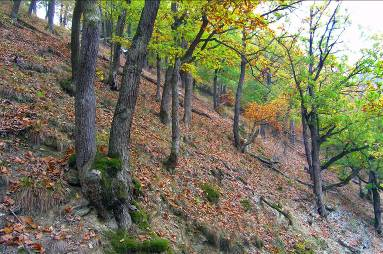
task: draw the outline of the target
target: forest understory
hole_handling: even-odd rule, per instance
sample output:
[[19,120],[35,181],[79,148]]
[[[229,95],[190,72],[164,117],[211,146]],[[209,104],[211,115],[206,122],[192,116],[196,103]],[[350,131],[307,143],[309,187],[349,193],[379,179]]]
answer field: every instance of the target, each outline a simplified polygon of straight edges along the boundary
[[[155,100],[156,90],[156,74],[152,67],[143,70],[132,132],[130,164],[134,178],[134,205],[137,210],[131,214],[133,225],[124,240],[144,245],[152,240],[166,247],[165,253],[383,253],[383,239],[374,231],[372,206],[368,200],[359,197],[359,187],[356,181],[340,188],[324,192],[324,198],[329,214],[326,219],[319,216],[314,205],[312,188],[304,183],[311,183],[309,175],[305,169],[306,163],[303,145],[299,138],[295,144],[288,144],[268,131],[266,137],[258,136],[246,154],[233,149],[231,114],[220,114],[215,111],[211,99],[196,90],[193,97],[193,123],[188,129],[181,123],[180,155],[177,167],[170,171],[164,164],[170,151],[171,127],[161,123],[158,115],[160,103]],[[122,241],[120,236],[114,237],[117,227],[116,222],[99,220],[96,211],[83,196],[75,171],[69,167],[74,150],[75,110],[70,84],[71,73],[70,60],[70,31],[58,27],[53,35],[47,32],[45,21],[22,13],[16,25],[9,17],[10,6],[2,3],[0,12],[0,197],[4,200],[0,205],[0,253],[107,253],[113,249],[113,241]],[[108,145],[110,127],[118,95],[118,91],[111,91],[103,81],[108,73],[110,47],[101,43],[96,70],[96,136],[99,153],[105,153]],[[322,174],[325,184],[338,182],[338,176],[329,169]],[[142,251],[151,252],[148,248],[142,247]],[[180,97],[185,96],[180,88]]]

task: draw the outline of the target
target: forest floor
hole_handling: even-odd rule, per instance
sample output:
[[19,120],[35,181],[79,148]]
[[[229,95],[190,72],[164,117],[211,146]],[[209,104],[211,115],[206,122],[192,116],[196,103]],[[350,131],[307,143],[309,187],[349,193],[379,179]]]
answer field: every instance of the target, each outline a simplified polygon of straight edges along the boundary
[[[309,176],[304,170],[304,157],[301,145],[290,145],[285,151],[281,138],[258,138],[250,150],[254,154],[279,160],[278,170],[289,176],[285,177],[248,154],[237,152],[232,145],[232,120],[213,111],[211,103],[196,94],[193,99],[193,107],[206,113],[211,118],[193,113],[192,127],[187,132],[182,123],[181,156],[178,167],[170,173],[163,164],[170,152],[171,128],[162,124],[158,119],[159,103],[155,101],[155,84],[142,78],[133,126],[131,157],[132,172],[142,185],[142,194],[137,200],[141,209],[146,211],[151,232],[170,241],[173,253],[383,253],[383,240],[376,235],[373,226],[373,212],[370,202],[360,198],[358,185],[354,183],[325,194],[325,201],[333,210],[325,220],[316,214],[311,188],[294,181],[298,179],[310,183]],[[0,206],[0,253],[16,253],[18,248],[24,248],[29,254],[33,251],[51,253],[102,253],[107,245],[105,231],[116,226],[98,221],[94,211],[82,197],[79,187],[72,186],[67,182],[73,182],[68,175],[68,155],[73,152],[74,112],[74,98],[63,91],[70,76],[70,64],[69,31],[58,27],[54,36],[45,31],[45,21],[21,15],[21,21],[13,25],[8,15],[9,7],[2,5],[0,11],[0,174],[0,196],[5,200]],[[102,150],[107,145],[109,129],[119,92],[112,92],[102,81],[108,70],[108,48],[102,47],[99,54],[95,86],[97,98],[97,141]],[[203,190],[204,183],[217,188],[220,194],[218,203],[209,203]],[[288,214],[292,224],[282,215],[261,200],[266,199]],[[151,234],[137,228],[133,233],[141,240],[149,238]],[[324,173],[326,182],[338,182],[337,176],[329,171]],[[145,70],[145,76],[156,76]]]

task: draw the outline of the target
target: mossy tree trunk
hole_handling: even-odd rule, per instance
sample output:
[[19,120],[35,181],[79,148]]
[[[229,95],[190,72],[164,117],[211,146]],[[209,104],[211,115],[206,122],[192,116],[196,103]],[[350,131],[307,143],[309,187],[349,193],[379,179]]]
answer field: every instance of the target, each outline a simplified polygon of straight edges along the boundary
[[117,173],[116,177],[119,183],[123,185],[122,188],[127,194],[124,199],[119,199],[120,203],[116,204],[113,209],[117,222],[120,228],[129,228],[131,223],[129,212],[129,205],[131,198],[132,180],[129,165],[129,156],[130,138],[132,122],[139,90],[140,79],[145,57],[147,53],[147,47],[152,35],[154,24],[159,6],[159,0],[146,0],[135,35],[132,41],[132,45],[126,55],[126,63],[124,67],[122,81],[118,99],[114,114],[110,133],[109,146],[109,156],[118,156],[122,163],[122,169]]

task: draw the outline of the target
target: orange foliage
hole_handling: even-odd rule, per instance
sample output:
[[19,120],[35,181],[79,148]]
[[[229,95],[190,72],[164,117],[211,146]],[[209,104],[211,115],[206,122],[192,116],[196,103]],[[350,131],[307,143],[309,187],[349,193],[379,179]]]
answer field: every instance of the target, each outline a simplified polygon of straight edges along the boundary
[[281,130],[282,127],[280,123],[279,119],[283,112],[287,111],[287,100],[284,98],[278,98],[273,100],[266,104],[258,104],[257,102],[253,102],[247,105],[244,113],[244,117],[253,122],[255,122],[255,124],[259,124],[264,123],[273,126],[276,130]]

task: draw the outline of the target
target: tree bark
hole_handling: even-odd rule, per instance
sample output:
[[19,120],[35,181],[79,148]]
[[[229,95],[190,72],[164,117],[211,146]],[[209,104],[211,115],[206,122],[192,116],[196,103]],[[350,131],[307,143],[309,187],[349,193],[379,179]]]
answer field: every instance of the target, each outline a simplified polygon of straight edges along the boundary
[[171,93],[171,80],[173,71],[173,67],[169,66],[166,71],[165,78],[164,86],[163,87],[162,98],[160,108],[160,114],[159,114],[161,122],[164,124],[166,124],[170,123],[170,113]]
[[37,0],[31,0],[28,10],[28,15],[31,16],[32,14],[36,15],[37,5]]
[[178,87],[180,71],[181,61],[178,57],[175,61],[173,69],[171,81],[172,95],[172,135],[171,152],[167,162],[167,164],[170,168],[174,168],[177,166],[179,153],[180,139],[179,121],[178,110],[179,106],[178,95]]
[[290,122],[289,127],[290,131],[289,133],[289,137],[290,143],[294,145],[296,141],[296,137],[295,122],[293,119],[290,119],[289,124]]
[[98,52],[98,40],[99,34],[97,20],[93,19],[96,14],[97,16],[96,4],[96,0],[83,1],[84,5],[84,26],[82,34],[82,43],[80,59],[80,66],[78,79],[76,79],[75,112],[75,120],[76,132],[75,137],[76,163],[79,173],[80,182],[84,190],[87,186],[86,177],[93,161],[96,151],[96,125],[95,121],[96,117],[96,100],[94,86],[93,85],[96,67],[96,63]]
[[56,0],[49,0],[48,7],[48,27],[50,32],[53,33],[54,29],[54,20],[55,10],[55,6]]
[[191,74],[187,72],[183,72],[184,78],[184,86],[185,90],[184,97],[184,113],[183,120],[187,129],[189,129],[191,123],[192,117],[192,104],[193,84],[193,78]]
[[245,77],[246,67],[246,59],[244,53],[245,55],[246,41],[245,34],[243,33],[242,43],[243,49],[244,52],[242,53],[241,58],[240,71],[240,75],[236,93],[235,101],[234,114],[233,130],[234,140],[234,144],[237,149],[241,150],[241,139],[239,131],[240,113],[240,103],[242,92]]
[[80,36],[81,16],[83,11],[82,4],[83,1],[79,0],[76,0],[74,9],[73,14],[72,22],[71,35],[71,58],[72,76],[72,80],[74,83],[77,77],[77,73],[80,68]]
[[214,70],[213,88],[213,106],[214,110],[217,110],[219,104],[219,100],[218,85],[218,74],[219,70],[217,69]]
[[382,232],[381,206],[380,197],[378,186],[377,175],[375,171],[371,170],[370,169],[369,176],[372,182],[370,182],[372,185],[371,189],[373,198],[374,218],[374,226],[377,232],[377,233],[381,234]]
[[14,0],[14,1],[11,13],[11,17],[13,21],[16,21],[17,20],[20,7],[21,3],[21,0]]
[[[114,49],[113,56],[108,79],[107,83],[110,85],[111,90],[117,90],[117,83],[116,79],[118,70],[120,65],[121,44],[117,42],[118,43],[114,43]],[[124,36],[123,35],[126,19],[126,10],[124,9],[119,16],[118,19],[116,27],[116,35],[120,37]]]
[[156,96],[156,100],[158,103],[161,99],[161,91],[160,93],[161,87],[161,59],[159,55],[160,54],[157,54],[156,59],[156,71],[157,79]]
[[311,179],[313,179],[313,174],[311,154],[311,143],[309,138],[309,134],[308,132],[309,130],[307,125],[305,109],[304,108],[302,102],[301,103],[301,110],[302,130],[302,135],[305,151],[306,159],[308,166],[308,171]]

